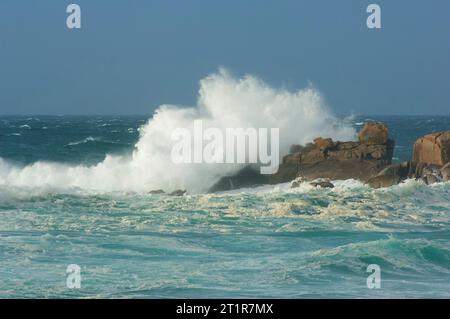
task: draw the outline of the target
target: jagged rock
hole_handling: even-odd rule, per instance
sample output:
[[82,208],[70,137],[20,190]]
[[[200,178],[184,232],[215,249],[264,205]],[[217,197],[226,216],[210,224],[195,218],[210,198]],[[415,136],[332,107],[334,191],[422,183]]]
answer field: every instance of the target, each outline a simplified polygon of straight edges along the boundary
[[331,183],[330,180],[326,179],[319,179],[310,183],[311,186],[325,188],[334,188],[334,184]]
[[300,176],[307,180],[312,181],[319,178],[327,178],[331,180],[356,179],[364,181],[377,174],[382,169],[391,163],[394,146],[394,141],[387,139],[387,128],[381,123],[369,123],[362,129],[366,131],[360,135],[360,139],[365,142],[335,142],[328,138],[316,138],[313,143],[309,143],[304,146],[296,145],[291,146],[292,153],[284,156],[277,173],[270,175],[262,175],[252,170],[243,169],[234,175],[224,177],[211,187],[210,191],[214,192],[244,187],[249,187],[266,183],[273,184],[289,182]]
[[152,190],[147,193],[149,194],[165,194],[164,190],[160,189],[156,189],[158,190]]
[[186,194],[188,192],[185,190],[180,189],[176,190],[168,194],[170,196],[182,196]]
[[358,137],[361,144],[376,145],[386,144],[388,140],[388,129],[383,123],[379,122],[366,122],[363,127],[359,133]]
[[450,162],[449,162],[440,169],[441,174],[442,176],[442,180],[445,182],[450,181]]
[[400,164],[390,165],[382,170],[376,175],[368,180],[367,183],[370,187],[375,188],[389,187],[395,185],[408,178],[414,175],[415,173],[416,166],[414,162],[408,162],[404,162]]
[[440,165],[440,166],[444,165],[450,161],[450,131],[445,131],[447,132],[442,132],[429,134],[417,140],[414,145],[413,154],[413,161],[429,164]]

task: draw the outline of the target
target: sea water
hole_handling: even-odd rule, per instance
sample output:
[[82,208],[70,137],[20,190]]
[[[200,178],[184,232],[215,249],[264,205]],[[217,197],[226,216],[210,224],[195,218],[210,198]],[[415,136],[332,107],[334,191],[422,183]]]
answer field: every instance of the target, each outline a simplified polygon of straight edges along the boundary
[[[397,186],[374,190],[355,180],[336,181],[333,189],[314,188],[306,183],[291,190],[288,184],[273,185],[213,194],[197,191],[182,197],[152,195],[135,185],[108,178],[108,165],[101,168],[104,176],[88,169],[105,162],[108,157],[126,158],[135,152],[142,134],[138,130],[149,120],[143,116],[33,116],[2,116],[0,124],[0,297],[35,298],[71,297],[94,298],[171,298],[250,297],[301,298],[344,297],[357,298],[450,297],[450,183],[440,183],[428,186],[418,181],[409,180]],[[357,131],[364,119],[381,120],[389,126],[391,137],[396,141],[394,162],[410,159],[414,140],[429,132],[450,129],[450,117],[416,116],[354,117],[352,127]],[[378,264],[381,270],[381,288],[369,289],[366,282],[369,264]],[[80,266],[81,288],[68,289],[66,269],[72,263]],[[85,175],[94,174],[95,181],[105,183],[99,187]],[[218,179],[209,176],[205,185],[212,184]],[[121,175],[113,170],[110,174]]]

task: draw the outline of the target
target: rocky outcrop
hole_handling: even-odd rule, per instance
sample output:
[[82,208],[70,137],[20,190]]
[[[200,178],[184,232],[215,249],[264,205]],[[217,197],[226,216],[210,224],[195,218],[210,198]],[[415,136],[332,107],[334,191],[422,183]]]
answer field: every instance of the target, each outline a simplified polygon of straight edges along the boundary
[[223,177],[209,189],[210,192],[215,192],[219,191],[236,189],[255,186],[269,183],[269,176],[260,174],[259,170],[253,169],[250,165],[242,169],[235,174],[231,176],[227,176]]
[[450,131],[445,132],[433,133],[420,138],[415,142],[413,150],[413,157],[412,161],[408,161],[403,163],[389,166],[367,181],[368,185],[375,188],[384,187],[388,187],[399,183],[409,178],[421,180],[427,184],[431,184],[450,180]]
[[375,188],[379,188],[392,186],[397,184],[406,179],[417,175],[416,168],[417,165],[413,162],[402,162],[404,163],[390,165],[368,180],[367,183],[370,187]]
[[445,132],[434,133],[426,135],[415,142],[413,150],[413,161],[420,163],[432,164],[442,166],[449,162],[450,162],[450,130]]
[[361,144],[372,145],[385,145],[388,141],[388,130],[386,126],[382,123],[378,122],[367,122],[360,131],[358,135],[359,141]]
[[365,181],[391,163],[394,145],[394,141],[388,139],[388,130],[384,124],[380,123],[366,123],[359,134],[359,142],[336,142],[329,138],[316,138],[313,143],[310,143],[302,147],[298,145],[292,146],[291,150],[297,150],[297,152],[287,155],[284,157],[277,173],[270,177],[270,183],[279,183],[291,181],[298,176],[302,176],[306,180],[313,180],[319,178],[327,178],[332,180],[353,178]]
[[394,141],[388,139],[388,129],[384,124],[376,122],[370,122],[365,124],[360,133],[358,142],[351,141],[347,142],[334,141],[330,138],[317,137],[314,141],[303,146],[299,145],[292,145],[290,149],[291,153],[283,157],[277,173],[270,175],[262,175],[249,167],[245,168],[234,175],[221,178],[209,191],[213,192],[253,186],[263,184],[273,184],[289,182],[299,177],[306,181],[313,181],[320,178],[332,180],[355,179],[366,181],[391,163],[394,145]]
[[373,188],[388,187],[399,183],[410,178],[422,180],[428,184],[444,181],[450,181],[450,131],[429,134],[418,139],[414,145],[412,160],[397,164],[391,164],[394,146],[394,141],[389,138],[389,129],[381,122],[366,122],[358,135],[358,141],[341,142],[319,137],[312,142],[305,145],[291,145],[289,154],[283,157],[282,162],[277,173],[270,175],[262,175],[248,166],[234,175],[221,178],[210,190],[214,192],[264,184],[274,184],[292,181],[291,187],[298,187],[302,181],[309,181],[317,187],[332,187],[332,183],[322,182],[332,180],[357,179],[365,182]]

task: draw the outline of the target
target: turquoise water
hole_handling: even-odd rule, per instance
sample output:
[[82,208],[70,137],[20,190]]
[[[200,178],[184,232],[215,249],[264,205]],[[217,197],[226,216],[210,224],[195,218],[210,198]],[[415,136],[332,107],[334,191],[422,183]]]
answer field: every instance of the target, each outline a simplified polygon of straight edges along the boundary
[[[298,298],[326,297],[375,298],[431,297],[450,298],[450,182],[427,186],[414,180],[387,189],[373,190],[356,181],[337,181],[335,189],[317,189],[305,184],[293,190],[286,184],[215,194],[197,194],[180,197],[173,197],[129,191],[102,192],[76,188],[57,188],[42,182],[42,187],[9,184],[3,176],[12,167],[20,167],[40,161],[81,165],[92,165],[103,160],[106,154],[129,154],[139,137],[137,129],[147,121],[145,117],[1,117],[0,122],[0,267],[0,297],[39,298],[64,297],[148,298],[273,297]],[[394,156],[397,162],[410,158],[412,141],[426,133],[450,128],[450,117],[375,117],[386,122],[397,143]],[[70,263],[81,266],[81,289],[68,289],[66,285],[66,268]],[[381,289],[368,289],[366,284],[368,264],[378,264],[381,269]],[[28,174],[30,179],[45,179],[45,170],[42,175]],[[354,119],[356,124],[366,117]]]

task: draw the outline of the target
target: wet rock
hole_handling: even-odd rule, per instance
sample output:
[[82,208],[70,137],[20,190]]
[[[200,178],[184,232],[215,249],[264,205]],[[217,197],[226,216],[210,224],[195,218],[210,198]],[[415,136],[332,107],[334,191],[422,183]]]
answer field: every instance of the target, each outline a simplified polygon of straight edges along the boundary
[[389,187],[397,184],[401,181],[399,177],[394,175],[379,175],[374,177],[373,177],[368,180],[367,183],[371,188],[380,188]]
[[421,177],[424,182],[428,185],[436,183],[441,182],[443,181],[443,177],[441,173],[440,167],[435,165],[427,165],[423,168],[422,172]]
[[182,196],[186,194],[188,192],[185,190],[180,189],[176,190],[168,194],[170,196]]
[[386,144],[388,140],[388,129],[383,123],[379,122],[366,122],[361,130],[358,135],[359,141],[361,144],[376,145]]
[[442,181],[446,182],[449,181],[450,181],[450,162],[449,162],[440,169],[440,170],[442,177]]
[[259,169],[258,170],[250,166],[246,166],[235,174],[236,175],[222,177],[219,181],[214,184],[208,191],[213,192],[223,191],[255,186],[265,184],[269,182],[269,175],[264,175],[260,174]]
[[415,176],[416,172],[416,163],[409,161],[400,164],[396,164],[390,165],[385,168],[373,177],[372,177],[366,182],[370,187],[375,188],[389,187],[397,184],[403,181],[408,178]]
[[291,184],[290,188],[296,188],[300,186],[302,182],[304,182],[303,178],[302,177],[298,177],[292,181]]
[[153,195],[160,194],[165,194],[164,190],[160,189],[156,189],[158,190],[152,190],[147,193],[150,194],[155,194]]
[[325,188],[334,188],[334,184],[331,183],[330,180],[326,179],[319,179],[310,183],[311,186]]
[[417,140],[414,145],[413,152],[413,161],[420,163],[433,164],[442,166],[449,162],[450,162],[450,131],[445,131],[447,132],[442,132],[429,134]]

